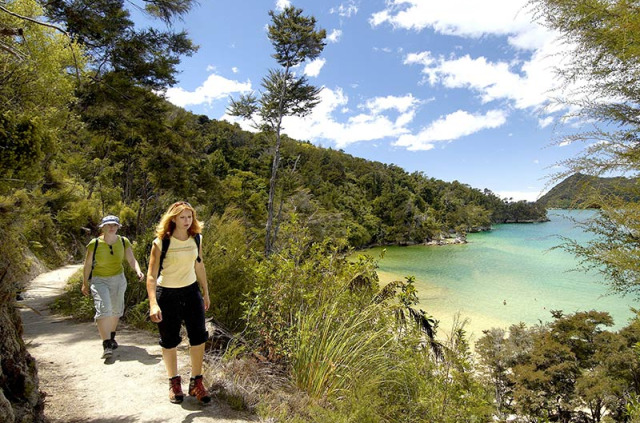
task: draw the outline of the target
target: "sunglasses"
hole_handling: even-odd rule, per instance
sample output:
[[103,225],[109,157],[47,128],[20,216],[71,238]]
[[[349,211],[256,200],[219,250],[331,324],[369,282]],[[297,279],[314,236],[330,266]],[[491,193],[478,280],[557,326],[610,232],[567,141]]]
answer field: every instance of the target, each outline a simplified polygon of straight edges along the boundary
[[113,248],[113,246],[111,245],[109,245],[110,253],[112,255],[114,255]]

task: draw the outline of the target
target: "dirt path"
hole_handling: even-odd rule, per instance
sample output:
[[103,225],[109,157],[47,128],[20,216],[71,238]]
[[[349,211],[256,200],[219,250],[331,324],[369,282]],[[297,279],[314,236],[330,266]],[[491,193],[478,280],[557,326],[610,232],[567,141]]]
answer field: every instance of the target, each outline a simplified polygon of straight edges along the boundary
[[[120,345],[111,360],[101,360],[102,346],[94,323],[78,323],[66,318],[49,314],[48,305],[54,298],[62,293],[69,277],[81,267],[73,265],[40,275],[32,281],[24,294],[22,304],[32,308],[23,308],[21,313],[24,326],[24,339],[31,354],[36,358],[40,380],[40,389],[46,393],[45,415],[52,422],[121,422],[199,422],[230,423],[256,421],[250,416],[237,413],[215,399],[209,405],[201,405],[193,398],[187,396],[181,405],[171,404],[168,400],[168,384],[157,338],[149,333],[135,330],[119,330],[117,338]],[[183,377],[183,388],[186,392],[189,374],[187,346],[183,343],[179,348],[180,373]]]

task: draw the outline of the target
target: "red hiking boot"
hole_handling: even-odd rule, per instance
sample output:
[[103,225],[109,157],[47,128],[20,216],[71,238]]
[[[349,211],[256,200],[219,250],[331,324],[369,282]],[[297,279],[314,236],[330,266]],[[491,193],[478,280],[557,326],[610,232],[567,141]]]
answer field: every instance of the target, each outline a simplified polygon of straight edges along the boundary
[[190,378],[189,388],[188,392],[190,396],[196,396],[197,400],[203,403],[208,403],[211,401],[211,397],[206,389],[203,384],[203,379],[202,375]]
[[182,403],[184,399],[184,396],[181,385],[181,376],[176,376],[168,380],[170,383],[169,394],[169,398],[171,403],[178,404]]

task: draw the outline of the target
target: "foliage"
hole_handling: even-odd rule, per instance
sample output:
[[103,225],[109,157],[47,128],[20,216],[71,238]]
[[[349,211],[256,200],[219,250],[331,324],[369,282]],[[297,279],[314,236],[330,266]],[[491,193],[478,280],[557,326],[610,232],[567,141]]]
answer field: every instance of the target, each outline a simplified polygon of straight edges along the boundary
[[[640,9],[636,1],[620,0],[530,0],[539,22],[558,32],[562,40],[571,48],[564,58],[565,64],[558,71],[559,80],[564,81],[564,91],[560,94],[559,103],[572,111],[566,118],[574,126],[581,125],[581,132],[571,132],[559,141],[564,143],[579,142],[587,144],[582,153],[561,163],[567,168],[558,177],[579,173],[595,176],[623,176],[636,177],[640,169],[640,157],[637,146],[640,127],[638,119],[640,100]],[[569,244],[568,249],[595,267],[603,266],[606,279],[617,292],[637,294],[637,288],[640,283],[640,271],[637,238],[640,228],[637,217],[638,205],[630,200],[640,198],[640,186],[635,178],[624,185],[615,184],[613,193],[595,193],[588,197],[588,204],[601,209],[600,217],[586,224],[586,229],[596,235],[596,241],[583,245]],[[599,236],[612,236],[609,241],[600,239]]]
[[91,320],[95,315],[95,310],[93,300],[91,296],[84,296],[81,291],[82,281],[83,277],[81,269],[72,276],[69,280],[66,289],[65,294],[56,299],[50,306],[51,310],[57,313],[68,316],[72,316],[76,319],[81,320]]
[[13,283],[3,285],[14,291],[38,260],[32,254],[51,265],[58,265],[67,259],[66,248],[60,248],[64,237],[57,231],[50,213],[57,213],[56,195],[50,191],[62,180],[53,160],[59,152],[62,139],[61,124],[73,121],[73,115],[68,112],[67,104],[73,102],[74,76],[68,73],[68,69],[83,66],[84,57],[80,48],[58,31],[37,23],[42,17],[43,11],[35,1],[19,0],[6,3],[6,11],[33,19],[29,21],[14,16],[4,11],[0,11],[0,27],[18,31],[20,35],[0,38],[0,124],[0,166],[2,176],[0,180],[0,217],[7,239],[20,240],[0,245],[0,256],[4,257],[1,270]]
[[394,340],[393,334],[385,323],[385,310],[378,304],[370,305],[356,312],[348,313],[337,308],[339,303],[329,302],[316,309],[300,315],[297,320],[296,333],[291,357],[293,381],[313,399],[335,399],[355,390],[356,386],[364,384],[374,386],[381,384],[383,375],[388,374],[392,364],[386,351]]
[[217,322],[230,330],[235,331],[239,330],[243,324],[242,316],[243,312],[242,303],[253,287],[253,269],[256,264],[255,259],[250,250],[250,246],[247,242],[246,226],[241,219],[237,210],[229,209],[220,217],[213,215],[207,224],[203,240],[203,249],[204,261],[209,281],[209,291],[212,305],[209,314],[216,318]]
[[[297,323],[301,315],[318,308],[330,301],[338,301],[341,308],[351,309],[361,307],[369,302],[377,285],[377,276],[372,268],[364,261],[347,265],[347,259],[337,254],[344,248],[340,240],[335,241],[327,240],[321,243],[314,243],[307,228],[295,230],[297,223],[294,218],[293,222],[283,228],[285,243],[278,253],[258,263],[254,273],[254,287],[246,301],[244,319],[247,324],[246,336],[250,339],[258,340],[263,353],[271,360],[276,361],[288,360],[291,356]],[[349,286],[353,280],[358,282],[357,291],[352,291]],[[369,292],[369,299],[364,293]]]
[[599,202],[593,204],[589,201],[594,198],[608,198],[615,196],[630,202],[638,202],[640,198],[633,196],[633,187],[638,182],[634,179],[620,177],[604,178],[577,173],[568,177],[556,185],[536,202],[550,208],[588,208],[599,207]]
[[[308,229],[297,225],[295,219],[291,226],[285,224],[283,239],[290,240],[273,255],[259,264],[256,270],[256,284],[245,305],[247,328],[243,335],[251,350],[259,349],[270,361],[279,363],[291,372],[291,380],[310,400],[301,410],[292,409],[287,412],[278,407],[272,412],[287,421],[389,421],[423,422],[432,421],[453,422],[487,420],[492,409],[489,395],[473,374],[471,358],[463,329],[458,328],[451,340],[436,351],[433,347],[436,324],[422,311],[415,311],[416,295],[412,280],[394,282],[381,289],[378,285],[375,260],[362,255],[350,262],[340,253],[341,247],[329,241],[321,243],[313,242]],[[367,408],[361,402],[366,398]]]
[[618,332],[605,330],[614,324],[608,313],[592,311],[565,315],[557,311],[552,313],[555,320],[547,325],[527,328],[522,324],[511,326],[508,334],[498,329],[489,330],[476,344],[476,351],[479,355],[483,377],[494,386],[500,416],[504,417],[515,413],[526,421],[545,421],[545,419],[569,422],[599,422],[608,417],[616,421],[626,421],[624,416],[633,413],[634,401],[637,395],[636,373],[639,363],[637,354],[632,350],[637,338],[639,321],[636,316],[629,325]]

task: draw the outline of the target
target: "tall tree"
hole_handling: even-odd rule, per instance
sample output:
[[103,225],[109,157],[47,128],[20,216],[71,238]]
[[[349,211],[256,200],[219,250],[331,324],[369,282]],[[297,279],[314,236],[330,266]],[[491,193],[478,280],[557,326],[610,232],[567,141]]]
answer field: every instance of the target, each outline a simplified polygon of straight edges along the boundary
[[[578,120],[583,121],[585,130],[563,137],[562,142],[583,142],[587,145],[582,154],[563,162],[567,170],[559,178],[576,172],[592,175],[619,174],[636,177],[640,172],[640,137],[640,4],[634,0],[530,0],[538,21],[559,33],[561,38],[571,49],[565,57],[565,65],[557,71],[564,83],[564,92],[559,101],[573,111],[569,117],[574,124]],[[596,235],[591,243],[581,245],[574,242],[567,243],[568,249],[583,259],[585,267],[601,271],[614,291],[640,296],[640,205],[624,198],[638,198],[640,187],[637,182],[629,187],[633,192],[617,197],[594,196],[590,203],[601,208],[597,218],[586,223],[585,228]]]
[[[185,128],[169,118],[173,110],[157,93],[176,83],[177,67],[182,55],[190,55],[197,49],[184,31],[176,32],[170,27],[140,27],[133,21],[129,8],[137,8],[168,24],[182,17],[195,2],[191,0],[139,0],[127,2],[123,0],[47,0],[46,7],[51,21],[64,27],[69,34],[86,48],[90,55],[88,78],[78,91],[79,100],[75,105],[85,125],[74,128],[70,138],[68,160],[75,162],[73,171],[86,185],[87,198],[99,197],[104,212],[118,202],[142,211],[158,197],[159,186],[169,172],[159,172],[160,165],[164,164],[167,151],[179,150]],[[147,222],[138,213],[138,223],[143,225]],[[182,168],[182,161],[176,168]]]
[[275,135],[275,145],[269,189],[265,243],[265,254],[268,255],[272,252],[275,241],[276,229],[274,225],[274,202],[276,190],[277,174],[280,163],[280,154],[282,121],[285,116],[305,116],[318,104],[320,90],[308,83],[306,77],[296,75],[292,69],[308,60],[312,60],[318,57],[324,49],[325,29],[316,29],[316,18],[302,15],[302,9],[289,6],[277,15],[273,10],[269,12],[272,22],[268,28],[268,36],[275,50],[273,56],[281,68],[270,70],[262,81],[263,92],[259,98],[254,94],[242,95],[236,100],[232,99],[229,109],[229,114],[254,121],[256,128]]

